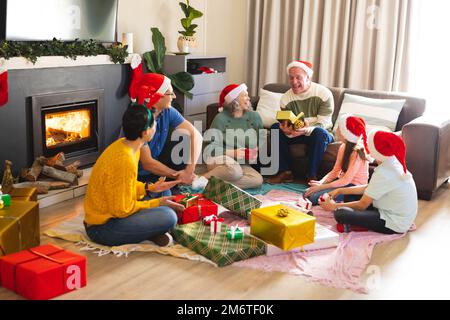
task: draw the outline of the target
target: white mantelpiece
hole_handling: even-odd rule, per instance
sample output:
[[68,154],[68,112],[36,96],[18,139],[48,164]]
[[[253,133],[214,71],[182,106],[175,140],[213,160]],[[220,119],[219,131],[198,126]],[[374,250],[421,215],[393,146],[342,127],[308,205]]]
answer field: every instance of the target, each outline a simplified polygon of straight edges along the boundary
[[[83,56],[77,56],[77,59],[75,60],[61,56],[46,56],[38,58],[35,64],[34,64],[25,58],[21,57],[14,57],[7,60],[0,58],[0,67],[5,67],[9,70],[30,69],[52,68],[65,67],[89,66],[92,65],[110,65],[114,64],[111,60],[109,55],[99,55],[97,56],[91,56],[87,57]],[[129,64],[131,59],[131,54],[126,59],[125,64]]]

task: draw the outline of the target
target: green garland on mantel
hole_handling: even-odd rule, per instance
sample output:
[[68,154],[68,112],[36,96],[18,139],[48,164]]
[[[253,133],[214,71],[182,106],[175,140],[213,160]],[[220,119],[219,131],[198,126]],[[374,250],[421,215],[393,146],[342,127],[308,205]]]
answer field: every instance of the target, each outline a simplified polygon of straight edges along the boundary
[[109,46],[104,45],[100,42],[93,40],[85,40],[79,41],[77,38],[75,41],[65,42],[54,38],[52,41],[21,42],[17,41],[0,41],[0,58],[8,59],[14,57],[23,57],[35,64],[38,58],[42,56],[61,56],[75,60],[77,59],[77,56],[86,56],[109,55],[113,63],[124,63],[126,58],[128,57],[127,46],[124,46],[120,43],[114,43]]

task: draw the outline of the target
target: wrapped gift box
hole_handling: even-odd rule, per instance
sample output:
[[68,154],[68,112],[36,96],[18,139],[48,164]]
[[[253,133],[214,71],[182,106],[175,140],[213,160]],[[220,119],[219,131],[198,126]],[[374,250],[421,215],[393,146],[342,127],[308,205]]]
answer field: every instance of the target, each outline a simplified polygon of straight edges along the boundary
[[10,254],[34,247],[38,246],[40,244],[39,213],[38,203],[30,201],[19,201],[11,200],[11,206],[0,209],[0,256]]
[[[291,250],[296,248],[300,248],[306,245],[314,242],[315,228],[316,219],[304,213],[282,205],[267,207],[252,210],[251,217],[251,234],[283,250]],[[284,216],[279,216],[280,210],[288,215]]]
[[35,188],[14,188],[11,192],[10,194],[13,200],[28,201],[37,201],[37,189]]
[[311,251],[325,249],[334,248],[338,246],[339,240],[339,234],[328,229],[316,223],[315,228],[315,239],[313,243],[306,245],[301,248],[297,248],[287,251],[285,251],[273,245],[268,244],[266,254],[268,256],[274,256],[289,253],[296,253],[304,251]]
[[221,205],[229,210],[248,220],[252,209],[260,208],[262,203],[262,202],[248,193],[232,184],[215,177],[211,177],[203,193],[204,197],[209,199]]
[[[178,224],[186,224],[196,222],[201,220],[205,217],[212,215],[218,215],[218,205],[211,201],[207,199],[202,198],[201,195],[195,195],[199,197],[196,200],[197,205],[191,206],[187,208],[182,212],[178,213]],[[185,196],[183,195],[179,195],[174,198],[175,202],[181,203]]]
[[47,300],[80,288],[86,286],[86,257],[65,250],[59,247],[49,244],[15,253],[1,258],[0,263],[2,286],[17,293],[27,299],[34,300]]
[[221,267],[232,264],[234,262],[247,259],[253,257],[264,255],[266,251],[266,244],[262,241],[250,235],[238,240],[228,240],[226,234],[227,226],[224,224],[221,225],[221,232],[215,234],[210,232],[210,227],[202,224],[202,222],[176,226],[172,233],[176,241],[180,244],[188,248],[209,259]]

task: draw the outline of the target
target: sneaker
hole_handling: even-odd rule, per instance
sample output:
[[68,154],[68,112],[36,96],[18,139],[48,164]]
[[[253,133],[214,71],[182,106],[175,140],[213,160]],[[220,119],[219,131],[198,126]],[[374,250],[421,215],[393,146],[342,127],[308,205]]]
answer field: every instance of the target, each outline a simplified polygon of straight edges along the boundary
[[168,233],[164,233],[166,234],[159,235],[149,239],[151,241],[157,245],[161,247],[165,247],[173,245],[173,237]]
[[294,177],[291,171],[286,171],[278,173],[276,176],[275,176],[268,178],[267,181],[269,184],[273,184],[290,183],[294,182]]

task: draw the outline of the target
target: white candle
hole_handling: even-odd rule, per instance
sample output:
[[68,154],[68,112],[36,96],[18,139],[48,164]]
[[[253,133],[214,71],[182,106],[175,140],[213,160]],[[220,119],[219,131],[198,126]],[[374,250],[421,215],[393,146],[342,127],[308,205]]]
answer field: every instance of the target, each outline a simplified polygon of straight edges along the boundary
[[134,53],[133,52],[133,33],[123,33],[122,36],[122,45],[128,45],[127,52],[130,54]]

